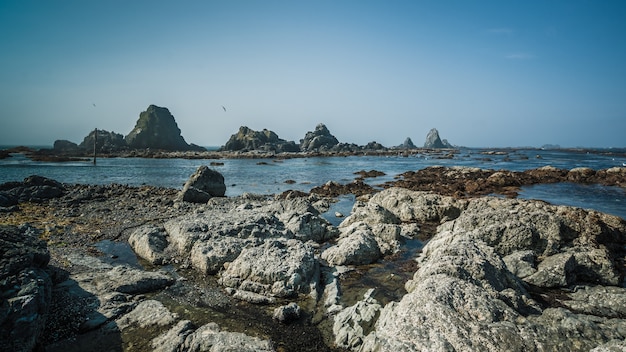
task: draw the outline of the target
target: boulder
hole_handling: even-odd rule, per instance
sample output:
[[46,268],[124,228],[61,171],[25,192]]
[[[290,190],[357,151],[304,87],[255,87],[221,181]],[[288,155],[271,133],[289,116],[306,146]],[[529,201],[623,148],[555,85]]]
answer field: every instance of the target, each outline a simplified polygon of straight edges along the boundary
[[179,200],[196,203],[206,203],[211,197],[222,197],[225,195],[226,187],[223,176],[218,172],[203,165],[198,168],[185,184],[178,197]]
[[273,319],[280,321],[278,322],[287,323],[299,319],[301,314],[301,309],[296,303],[292,302],[287,305],[281,306],[274,309],[273,314]]
[[144,149],[148,148],[173,151],[204,150],[204,148],[187,144],[183,137],[174,117],[167,108],[150,105],[145,112],[141,112],[134,128],[125,138],[126,143],[130,148],[137,149]]
[[29,351],[33,350],[41,333],[43,332],[51,300],[51,294],[52,282],[46,270],[50,257],[46,244],[37,238],[37,234],[30,227],[19,227],[0,225],[0,351]]
[[253,337],[239,332],[235,332],[221,331],[219,327],[216,323],[209,323],[202,326],[187,336],[184,343],[178,350],[183,351],[195,352],[208,351],[232,351],[251,352],[274,351],[271,342],[267,340],[263,340],[257,337]]
[[434,128],[428,132],[426,139],[424,143],[424,148],[434,149],[445,148],[453,148],[453,146],[445,140],[441,140],[438,130]]
[[339,144],[339,142],[336,137],[332,135],[324,124],[320,123],[316,127],[314,131],[310,131],[306,133],[305,137],[300,142],[300,150],[305,152],[312,151],[321,151],[328,150],[335,146]]
[[137,255],[153,264],[160,265],[164,264],[167,260],[163,250],[168,246],[167,235],[163,227],[148,225],[137,228],[130,236],[128,242]]
[[236,134],[232,135],[225,145],[220,148],[221,151],[243,151],[260,150],[270,152],[295,152],[300,151],[294,141],[287,141],[279,138],[277,134],[272,131],[265,129],[261,131],[255,131],[245,126],[241,126]]
[[319,265],[315,257],[313,246],[297,240],[273,239],[267,239],[259,246],[245,248],[237,258],[227,266],[226,270],[222,272],[219,281],[222,285],[228,287],[272,297],[292,297],[300,293],[315,293],[319,279]]

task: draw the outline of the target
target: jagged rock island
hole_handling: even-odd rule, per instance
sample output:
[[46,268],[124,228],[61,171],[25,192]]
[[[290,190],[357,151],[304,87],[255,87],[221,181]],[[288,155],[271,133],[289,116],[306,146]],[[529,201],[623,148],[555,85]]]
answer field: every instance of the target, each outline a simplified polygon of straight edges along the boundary
[[136,149],[152,148],[173,151],[198,150],[204,150],[204,148],[188,144],[182,136],[174,117],[167,108],[150,105],[146,111],[140,113],[140,115],[133,130],[124,138],[129,148]]
[[446,139],[442,140],[439,135],[438,129],[432,128],[427,135],[426,140],[424,144],[424,148],[434,149],[443,148],[447,148],[451,149],[454,148]]
[[286,140],[279,138],[275,132],[265,129],[261,131],[255,131],[245,126],[241,126],[238,132],[232,135],[225,145],[220,148],[221,151],[245,151],[258,150],[276,152],[297,152],[299,149],[295,142]]

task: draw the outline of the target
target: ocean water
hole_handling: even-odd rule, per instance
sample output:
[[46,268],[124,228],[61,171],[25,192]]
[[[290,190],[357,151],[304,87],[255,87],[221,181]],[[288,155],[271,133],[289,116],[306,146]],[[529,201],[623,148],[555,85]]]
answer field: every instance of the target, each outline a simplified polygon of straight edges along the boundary
[[[569,169],[580,167],[589,167],[596,170],[619,166],[626,162],[626,158],[607,155],[559,150],[537,150],[533,149],[507,150],[506,155],[486,155],[483,149],[461,149],[453,158],[444,158],[444,154],[414,154],[407,157],[401,156],[380,157],[375,156],[325,157],[296,158],[283,160],[271,159],[224,159],[214,160],[160,159],[126,158],[100,158],[94,166],[90,160],[75,162],[34,162],[19,153],[0,161],[0,183],[11,181],[20,181],[31,175],[41,175],[64,183],[105,184],[117,183],[135,186],[146,185],[180,188],[199,166],[218,161],[224,165],[210,167],[220,172],[224,177],[227,188],[226,196],[235,196],[246,192],[262,194],[275,194],[291,189],[305,191],[330,181],[347,183],[356,179],[354,173],[361,170],[376,170],[384,172],[385,176],[367,179],[368,183],[374,186],[379,185],[406,171],[414,171],[430,166],[468,166],[488,169],[520,171],[550,165],[558,168]],[[554,185],[538,185],[524,188],[519,197],[540,199],[556,204],[563,204],[599,210],[626,218],[626,191],[620,187],[591,186],[563,183]]]

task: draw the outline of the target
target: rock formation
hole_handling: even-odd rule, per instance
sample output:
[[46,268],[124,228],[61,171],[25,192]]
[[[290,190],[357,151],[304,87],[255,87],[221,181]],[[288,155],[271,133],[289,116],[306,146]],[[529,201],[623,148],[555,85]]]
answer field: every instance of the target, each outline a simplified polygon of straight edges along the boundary
[[415,149],[417,148],[412,141],[410,137],[407,137],[404,142],[400,145],[395,148],[399,149]]
[[453,148],[453,146],[446,140],[441,140],[438,132],[436,128],[432,128],[427,135],[426,140],[424,144],[424,148]]
[[265,129],[261,131],[255,131],[245,126],[241,126],[236,134],[233,134],[224,146],[219,150],[226,151],[242,151],[259,150],[277,152],[295,152],[300,151],[294,141],[287,141],[279,138],[277,134],[272,131]]
[[323,123],[318,124],[313,132],[307,132],[304,138],[300,142],[300,151],[323,151],[328,150],[335,146],[339,144],[339,142],[336,137],[332,135]]
[[[127,148],[127,144],[122,134],[98,129],[97,132],[97,142],[96,149],[98,153],[107,153],[116,152]],[[96,130],[90,132],[78,146],[82,150],[88,153],[93,151],[95,138],[95,134]]]
[[2,226],[0,230],[0,351],[29,351],[33,350],[41,333],[43,332],[50,303],[52,283],[49,275],[45,270],[50,257],[46,244],[37,238],[37,233],[31,228],[27,227]]
[[167,108],[150,105],[145,112],[141,112],[134,128],[125,138],[127,144],[130,148],[137,149],[149,148],[174,151],[191,150],[203,150],[205,149],[194,145],[190,145],[184,140],[173,116]]
[[224,181],[224,177],[218,172],[203,165],[199,167],[196,171],[185,184],[179,195],[179,199],[183,201],[198,203],[206,203],[211,197],[222,197],[225,195],[226,187]]
[[75,143],[67,140],[55,140],[55,141],[53,145],[53,152],[63,154],[67,153],[71,153],[76,152],[80,150],[79,146]]

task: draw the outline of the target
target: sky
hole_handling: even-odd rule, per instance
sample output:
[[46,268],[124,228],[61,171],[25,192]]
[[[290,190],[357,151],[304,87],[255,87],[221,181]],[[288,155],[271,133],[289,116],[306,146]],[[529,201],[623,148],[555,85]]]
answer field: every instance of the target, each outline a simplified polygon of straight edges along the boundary
[[241,126],[275,131],[281,139],[298,141],[322,122],[342,142],[364,145],[373,140],[387,146],[399,145],[409,136],[417,146],[422,145],[430,128],[437,128],[442,138],[455,145],[473,147],[511,147],[556,144],[566,147],[626,147],[626,1],[519,1],[333,0],[300,1],[246,0],[168,1],[0,0],[0,145],[52,145],[55,140],[64,139],[79,143],[94,127],[127,135],[150,104],[169,108],[187,142],[205,146],[222,146]]

